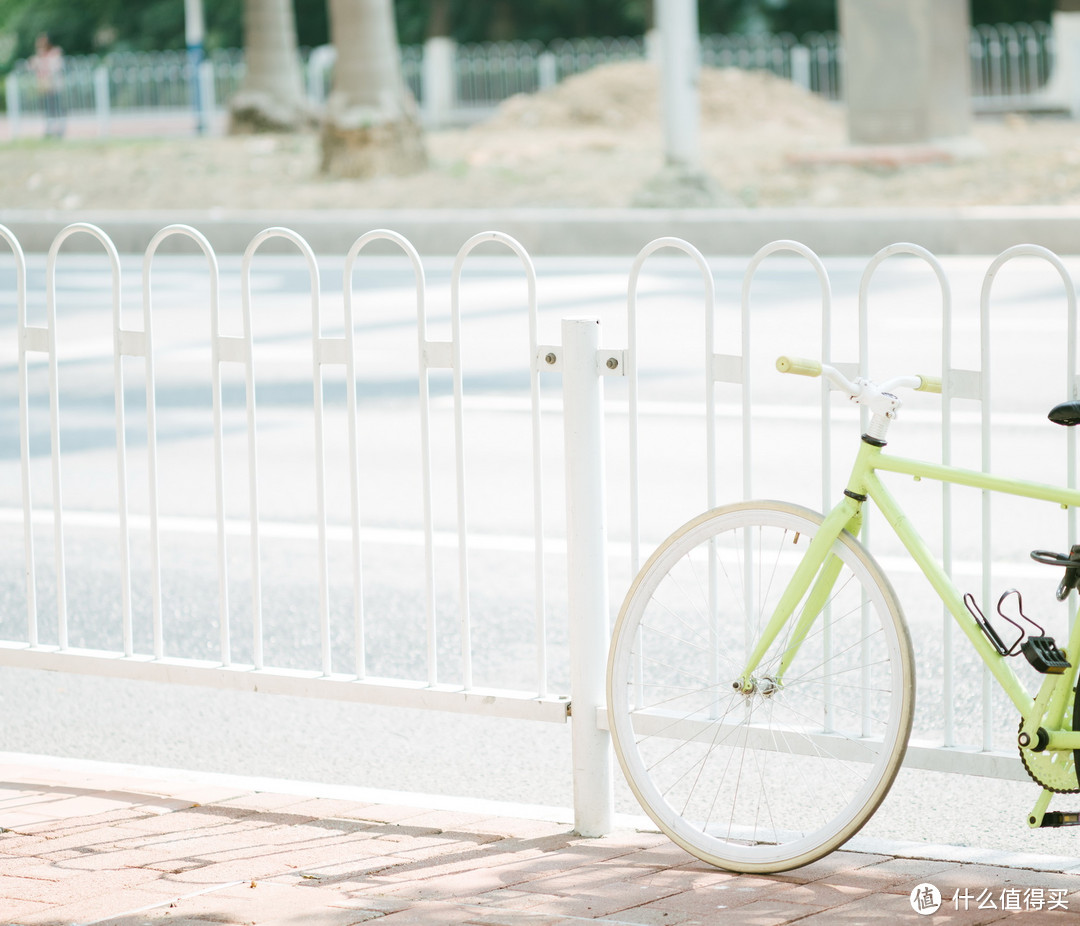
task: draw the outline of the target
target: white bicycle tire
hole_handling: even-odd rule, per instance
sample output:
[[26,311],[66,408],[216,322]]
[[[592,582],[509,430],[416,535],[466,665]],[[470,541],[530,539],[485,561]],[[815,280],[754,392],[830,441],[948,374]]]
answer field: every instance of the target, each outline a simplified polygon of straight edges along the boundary
[[[843,588],[838,585],[830,609],[860,600],[858,653],[867,664],[853,665],[853,653],[829,653],[822,667],[836,667],[840,684],[810,676],[788,677],[784,687],[771,694],[759,694],[758,721],[736,723],[710,717],[723,701],[753,718],[747,697],[731,688],[731,671],[717,683],[691,692],[687,682],[667,683],[668,690],[642,677],[647,673],[689,673],[682,666],[637,659],[651,644],[639,643],[652,633],[669,649],[689,649],[690,623],[701,618],[691,609],[665,638],[652,625],[672,620],[655,598],[684,560],[694,566],[691,555],[715,564],[720,543],[735,538],[735,531],[794,538],[812,536],[823,519],[819,513],[784,502],[745,502],[710,511],[687,523],[665,540],[637,575],[624,601],[614,630],[608,664],[608,712],[614,747],[628,784],[657,827],[690,853],[718,867],[744,872],[780,871],[804,865],[839,847],[863,826],[886,795],[905,754],[914,706],[914,674],[911,642],[896,593],[869,553],[846,531],[832,548],[842,562]],[[724,742],[742,726],[741,762],[752,756],[771,818],[782,802],[793,804],[796,813],[812,814],[787,787],[778,766],[790,766],[796,780],[804,765],[808,774],[828,765],[838,808],[818,825],[809,823],[790,832],[772,820],[767,840],[755,820],[752,833],[734,824],[735,807],[726,833],[707,816],[692,817],[686,810],[697,797],[688,796],[682,809],[664,793],[659,766],[684,750],[682,761],[690,767],[675,784],[688,791],[683,779],[718,779],[714,753],[737,753],[740,748]],[[799,698],[809,699],[830,684],[832,729],[783,722],[774,715],[802,717]],[[806,640],[807,658],[824,655],[838,627],[848,633],[857,619],[845,610],[841,619],[831,610],[817,641]],[[653,690],[675,693],[662,705],[693,698],[694,710],[680,721],[673,708],[631,709],[631,699]],[[839,725],[858,721],[871,737],[851,737]],[[787,567],[799,558],[783,549],[775,555]],[[661,757],[651,766],[644,752],[646,742]],[[805,780],[790,781],[792,792],[808,786]],[[840,782],[852,778],[850,800]],[[712,806],[728,786],[720,782]],[[694,659],[706,647],[694,642]],[[719,658],[714,651],[707,656],[714,665]],[[863,684],[851,684],[856,670]],[[848,752],[858,755],[859,761],[847,761]],[[866,767],[864,778],[851,769]],[[724,651],[719,660],[738,657]],[[880,722],[874,710],[888,712]],[[727,779],[732,756],[722,772]],[[646,731],[635,735],[635,723]]]

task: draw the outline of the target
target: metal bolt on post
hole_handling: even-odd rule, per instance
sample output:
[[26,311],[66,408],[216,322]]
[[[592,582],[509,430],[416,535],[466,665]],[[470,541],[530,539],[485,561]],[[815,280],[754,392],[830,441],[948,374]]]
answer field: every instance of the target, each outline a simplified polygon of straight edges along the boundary
[[597,360],[600,321],[593,319],[566,319],[562,320],[564,416],[567,516],[568,608],[571,664],[572,750],[575,828],[581,836],[601,836],[611,831],[613,812],[612,769],[610,735],[597,725],[597,711],[605,702],[606,658],[609,636],[606,512],[604,484],[603,387]]

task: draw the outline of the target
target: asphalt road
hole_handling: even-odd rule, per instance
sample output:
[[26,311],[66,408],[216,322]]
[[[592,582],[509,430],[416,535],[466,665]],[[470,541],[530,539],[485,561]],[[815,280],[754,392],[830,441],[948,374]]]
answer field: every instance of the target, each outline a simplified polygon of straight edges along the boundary
[[[0,749],[566,806],[571,800],[569,730],[561,726],[70,676],[0,669]],[[476,684],[514,688],[536,684],[529,540],[532,514],[526,285],[516,259],[478,255],[467,263],[462,288],[469,524],[478,541],[471,564]],[[369,673],[422,679],[425,671],[415,313],[412,273],[401,259],[367,259],[356,275],[362,519],[373,539],[364,546]],[[308,668],[318,666],[316,557],[309,527],[314,509],[310,283],[305,265],[289,256],[258,256],[252,286],[256,355],[261,517],[274,525],[262,548],[267,664]],[[167,653],[212,660],[219,655],[206,264],[200,257],[159,256],[153,274],[161,509],[179,528],[163,534]],[[56,286],[71,637],[74,645],[115,649],[120,646],[117,542],[109,521],[117,495],[108,269],[102,258],[64,255]],[[654,257],[647,265],[640,289],[641,517],[644,556],[668,532],[705,507],[702,282],[689,260]],[[754,427],[751,492],[822,506],[815,384],[775,375],[770,363],[778,353],[821,356],[821,294],[817,277],[799,258],[774,257],[764,264],[752,286]],[[1002,271],[993,290],[994,470],[1058,482],[1064,479],[1064,434],[1043,416],[1067,391],[1063,284],[1047,266],[1025,260]],[[1022,822],[1039,791],[1034,786],[906,770],[868,832],[900,838],[1060,853],[1071,851],[1069,831],[1031,834]],[[941,370],[941,297],[927,267],[906,258],[887,264],[870,288],[869,338],[873,376]],[[0,638],[25,639],[13,271],[0,264]],[[561,317],[599,317],[606,347],[625,347],[627,260],[538,259],[539,343],[558,344]],[[1025,561],[1030,548],[1066,546],[1060,514],[995,502],[995,589],[1025,582],[1025,599],[1063,637],[1065,619],[1051,602],[1056,578]],[[548,664],[550,690],[567,690],[564,562],[557,549],[565,522],[559,376],[542,376],[545,534],[551,537]],[[899,589],[915,638],[920,676],[918,731],[931,736],[941,725],[942,616],[921,582],[904,569],[895,544],[878,528],[873,545]],[[630,580],[626,382],[605,378],[611,598],[615,611]],[[989,258],[945,259],[953,293],[953,368],[978,368],[978,296]],[[248,507],[242,377],[230,369],[224,383],[226,513],[242,521]],[[326,376],[327,490],[331,523],[347,524],[346,409],[340,376]],[[454,531],[449,377],[432,374],[435,519],[439,530]],[[141,361],[125,360],[129,504],[136,515],[146,513],[145,401]],[[832,356],[851,360],[860,341],[856,310],[863,260],[831,260]],[[30,368],[32,495],[39,511],[51,507],[47,370],[38,362]],[[454,550],[441,547],[437,561],[440,680],[459,679]],[[718,353],[738,352],[744,260],[715,260]],[[939,452],[939,399],[914,395],[895,426],[892,445],[905,456]],[[334,668],[347,672],[356,654],[349,629],[348,545],[334,542],[330,560]],[[233,659],[250,659],[250,559],[243,536],[229,543]],[[740,496],[738,388],[719,388],[721,501]],[[958,737],[979,741],[983,725],[980,671],[960,652],[954,700]],[[979,499],[956,497],[956,572],[978,591]],[[34,533],[42,642],[56,640],[51,530],[46,520]],[[450,261],[426,261],[430,339],[450,337]],[[133,548],[136,649],[149,648],[147,554],[137,535]],[[977,406],[959,399],[954,406],[955,460],[977,466]],[[326,334],[341,333],[341,261],[320,264]],[[224,333],[240,332],[239,259],[221,259]],[[931,540],[941,528],[940,495],[907,487],[903,498]],[[141,328],[140,261],[123,259],[124,326]],[[44,322],[44,259],[34,256],[29,279],[31,323]],[[990,721],[996,743],[1009,743],[1017,724],[1012,710],[998,698]],[[848,455],[837,450],[829,493],[836,493]],[[834,430],[858,434],[855,417],[840,412]],[[620,782],[618,809],[636,809]]]

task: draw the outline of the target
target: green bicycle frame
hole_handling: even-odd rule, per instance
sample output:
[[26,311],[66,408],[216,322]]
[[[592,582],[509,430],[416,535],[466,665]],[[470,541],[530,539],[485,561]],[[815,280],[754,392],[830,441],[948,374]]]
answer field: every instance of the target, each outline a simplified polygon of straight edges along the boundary
[[1080,656],[1080,620],[1074,621],[1066,649],[1074,668],[1060,676],[1047,676],[1039,695],[1033,699],[1005,658],[992,645],[963,603],[963,596],[877,474],[888,472],[1056,503],[1064,507],[1080,506],[1080,491],[884,454],[882,447],[863,440],[842,501],[828,513],[797,568],[749,658],[740,680],[744,688],[752,686],[751,676],[801,601],[803,608],[779,664],[775,680],[779,682],[825,605],[838,572],[839,559],[831,554],[834,542],[845,529],[856,535],[861,525],[863,498],[871,500],[881,512],[1023,718],[1025,731],[1043,727],[1049,735],[1047,750],[1080,749],[1080,732],[1060,729]]

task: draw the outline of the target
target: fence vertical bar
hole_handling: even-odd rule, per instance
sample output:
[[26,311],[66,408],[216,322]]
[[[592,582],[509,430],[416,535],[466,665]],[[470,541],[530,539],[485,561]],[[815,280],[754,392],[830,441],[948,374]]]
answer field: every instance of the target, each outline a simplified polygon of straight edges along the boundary
[[14,140],[20,136],[20,116],[21,112],[18,83],[18,71],[14,70],[7,77],[5,83],[5,92],[10,140]]
[[258,236],[250,243],[245,251],[241,267],[241,301],[244,349],[248,457],[248,511],[250,539],[252,613],[252,661],[255,669],[263,669],[263,624],[261,586],[261,563],[256,424],[256,407],[253,329],[251,315],[251,264],[255,250],[264,238]]
[[572,752],[575,829],[582,836],[602,836],[611,830],[613,811],[610,734],[596,725],[597,711],[604,703],[606,650],[608,641],[608,594],[606,510],[604,486],[603,388],[597,365],[599,326],[598,319],[566,319],[562,320],[565,457],[566,466],[568,603],[571,666]]
[[219,271],[216,257],[208,240],[197,230],[187,225],[173,224],[161,229],[153,238],[145,251],[143,263],[143,333],[145,342],[140,352],[129,351],[132,355],[144,357],[146,406],[149,545],[154,657],[160,659],[164,654],[164,620],[163,616],[160,535],[160,502],[157,445],[157,410],[155,360],[153,336],[152,264],[158,249],[163,241],[174,236],[183,236],[195,241],[207,258],[209,274],[210,333],[215,472],[215,506],[217,523],[218,599],[221,663],[230,665],[229,617],[224,494],[224,466],[222,444],[220,346],[218,316]]
[[20,243],[13,233],[5,226],[0,225],[0,237],[10,246],[15,263],[18,343],[18,368],[19,436],[24,538],[24,566],[27,603],[28,643],[32,648],[38,645],[38,621],[33,540],[31,488],[29,457],[29,391],[27,353],[30,348],[27,318],[26,259]]

